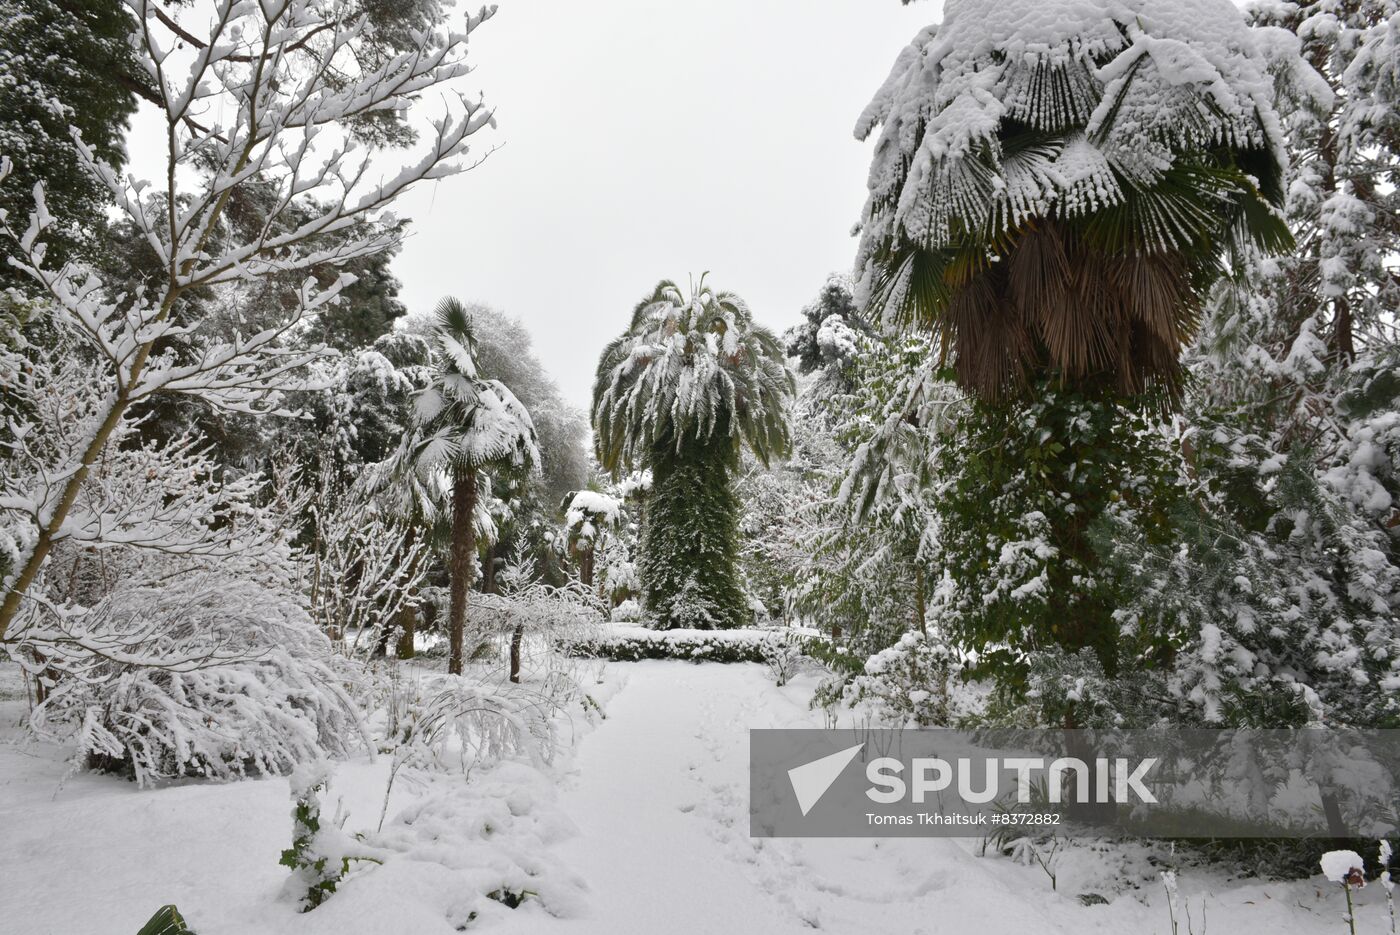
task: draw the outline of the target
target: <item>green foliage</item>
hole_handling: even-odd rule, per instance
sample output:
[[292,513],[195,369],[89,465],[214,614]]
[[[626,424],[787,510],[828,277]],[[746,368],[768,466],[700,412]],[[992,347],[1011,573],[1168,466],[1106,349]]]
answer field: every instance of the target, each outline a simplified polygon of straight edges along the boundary
[[873,337],[860,337],[858,354],[843,369],[843,380],[814,383],[799,406],[799,424],[812,433],[834,434],[837,451],[825,453],[816,502],[807,508],[804,527],[798,529],[801,570],[789,594],[791,608],[824,630],[839,635],[847,651],[869,655],[894,643],[907,629],[919,627],[929,574],[920,548],[928,521],[930,429],[942,423],[947,409],[959,402],[942,394],[947,386],[931,378],[928,339],[916,336]]
[[844,328],[855,334],[867,334],[870,329],[859,311],[848,277],[833,275],[828,280],[815,300],[802,309],[803,321],[784,333],[786,354],[797,359],[798,372],[805,375],[833,367],[839,373],[847,361],[836,339],[841,335],[834,333],[835,321],[828,325],[825,334],[823,327],[834,316]]
[[513,890],[504,887],[486,894],[488,898],[498,902],[510,909],[517,909],[529,898],[537,898],[538,894],[528,889]]
[[[702,632],[660,632],[638,629],[632,630],[611,630],[595,636],[570,639],[560,644],[560,649],[570,655],[624,662],[658,659],[719,663],[768,663],[775,648],[794,638],[793,631],[780,629],[758,629],[720,633]],[[804,637],[801,641],[804,651],[811,641]]]
[[[15,171],[0,187],[0,210],[10,213],[10,223],[23,231],[34,205],[33,188],[43,182],[48,209],[60,225],[47,237],[53,264],[94,249],[106,224],[107,193],[82,164],[69,128],[74,126],[97,157],[119,171],[125,161],[124,132],[137,101],[129,83],[119,79],[136,71],[133,51],[126,39],[136,24],[120,0],[0,0],[0,145],[0,154],[11,158]],[[12,286],[31,293],[38,288],[32,280],[7,264],[0,264],[0,290]]]
[[290,868],[305,887],[301,900],[302,911],[306,912],[318,907],[335,892],[339,883],[350,870],[350,857],[335,858],[322,852],[320,838],[322,834],[320,794],[326,787],[326,778],[316,777],[295,792],[293,812],[293,842],[291,847],[282,851],[279,864]]
[[616,476],[623,469],[649,467],[652,455],[663,446],[679,452],[694,441],[725,450],[728,466],[736,464],[741,445],[746,444],[764,464],[786,453],[789,441],[785,407],[794,390],[794,379],[787,369],[780,343],[770,331],[754,324],[751,311],[736,294],[709,289],[702,279],[694,295],[686,298],[675,284],[665,280],[635,308],[629,328],[605,349],[599,361],[593,392],[593,418],[599,462]]
[[652,458],[654,488],[648,503],[638,565],[647,609],[662,629],[702,629],[740,627],[753,622],[740,582],[737,565],[739,504],[730,482],[727,465],[728,455],[723,446],[692,442],[676,453],[668,445],[657,449]]
[[159,909],[145,925],[138,931],[136,935],[196,935],[189,927],[175,905],[167,905]]
[[1014,692],[1024,688],[1028,656],[1057,647],[1072,653],[1090,649],[1108,674],[1152,661],[1155,645],[1124,645],[1114,613],[1125,599],[1125,583],[1105,569],[1091,532],[1102,518],[1113,515],[1136,528],[1150,541],[1164,541],[1170,526],[1169,512],[1181,497],[1173,453],[1161,428],[1150,415],[1131,408],[1113,394],[1076,393],[1043,384],[1034,401],[999,406],[977,403],[955,423],[937,451],[938,483],[933,496],[933,521],[940,532],[930,551],[929,562],[943,573],[930,611],[957,642],[979,655],[978,673],[996,675]]
[[853,656],[834,641],[822,638],[807,639],[804,649],[809,656],[824,663],[834,674],[817,689],[813,702],[815,708],[861,707],[875,716],[881,724],[923,727],[949,726],[952,714],[951,689],[962,668],[954,650],[940,637],[912,631],[905,634],[894,644],[866,658]]

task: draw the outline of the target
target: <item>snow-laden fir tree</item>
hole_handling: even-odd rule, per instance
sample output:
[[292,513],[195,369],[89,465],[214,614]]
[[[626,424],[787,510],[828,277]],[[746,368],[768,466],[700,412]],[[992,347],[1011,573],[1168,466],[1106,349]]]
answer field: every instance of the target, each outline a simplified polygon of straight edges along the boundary
[[1393,184],[1400,161],[1400,3],[1316,2],[1260,5],[1253,13],[1271,39],[1293,156],[1286,211],[1299,248],[1283,259],[1246,256],[1214,295],[1199,342],[1188,359],[1192,375],[1182,438],[1192,497],[1171,542],[1144,543],[1129,515],[1113,524],[1113,553],[1133,578],[1132,601],[1119,611],[1125,632],[1160,631],[1173,646],[1174,670],[1162,693],[1177,709],[1176,716],[1213,724],[1394,726],[1400,722],[1400,508],[1400,351],[1394,317],[1400,298],[1394,254],[1400,241],[1400,207]]
[[[937,342],[933,366],[975,396],[948,444],[938,446],[931,538],[939,544],[939,609],[953,633],[981,652],[1027,641],[1095,649],[1108,670],[1116,668],[1115,584],[1104,580],[1088,529],[1115,496],[1135,499],[1145,516],[1158,517],[1164,467],[1137,422],[1181,399],[1181,348],[1192,336],[1224,253],[1250,246],[1276,251],[1291,242],[1279,212],[1286,155],[1265,48],[1229,0],[1106,3],[952,0],[941,25],[926,29],[904,53],[856,128],[860,138],[878,132],[857,266],[859,298],[888,324],[928,330]],[[1008,681],[1018,683],[1025,673],[1012,645]]]
[[858,352],[857,336],[870,330],[859,311],[848,275],[832,275],[824,285],[817,298],[802,309],[803,321],[783,334],[787,354],[797,359],[797,370],[800,375],[817,374],[819,379],[834,381],[847,388],[841,381],[846,367]]
[[764,463],[785,453],[790,440],[785,411],[795,385],[776,336],[754,323],[748,306],[733,293],[715,291],[702,280],[689,297],[674,283],[663,281],[635,308],[628,329],[603,350],[593,390],[593,421],[599,462],[616,476],[625,469],[650,468],[654,481],[647,503],[639,566],[648,609],[662,627],[736,627],[751,619],[736,566],[738,503],[730,480],[743,445]]
[[[108,189],[88,171],[74,145],[73,130],[108,164],[118,168],[126,161],[122,138],[137,99],[129,84],[114,79],[117,74],[136,74],[136,57],[128,39],[136,23],[122,0],[81,0],[69,4],[48,0],[2,0],[0,6],[0,151],[14,162],[14,178],[0,190],[0,210],[22,218],[34,209],[33,188],[42,181],[47,201],[58,222],[49,237],[53,259],[67,258],[77,251],[90,257],[95,251],[112,197]],[[0,263],[0,289],[14,287],[31,296],[41,291],[36,282],[5,263]]]

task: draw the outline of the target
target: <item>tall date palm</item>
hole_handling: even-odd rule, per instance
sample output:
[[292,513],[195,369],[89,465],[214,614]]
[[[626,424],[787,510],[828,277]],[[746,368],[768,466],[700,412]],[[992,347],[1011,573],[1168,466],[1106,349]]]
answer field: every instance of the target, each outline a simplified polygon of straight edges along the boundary
[[736,565],[738,504],[729,478],[745,445],[764,463],[786,453],[790,442],[785,410],[795,388],[779,340],[768,330],[754,324],[750,310],[739,296],[709,288],[703,277],[688,296],[673,282],[663,281],[635,307],[628,329],[606,348],[599,361],[593,394],[593,421],[598,458],[615,476],[625,469],[650,468],[654,487],[645,511],[640,571],[648,609],[663,627],[714,628],[740,626],[748,615]]

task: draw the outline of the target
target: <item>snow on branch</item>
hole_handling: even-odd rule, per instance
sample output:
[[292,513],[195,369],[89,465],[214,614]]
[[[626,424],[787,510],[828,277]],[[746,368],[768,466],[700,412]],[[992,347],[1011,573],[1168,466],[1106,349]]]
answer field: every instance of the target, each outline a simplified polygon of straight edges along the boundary
[[[42,381],[61,376],[63,361],[30,373],[25,364],[4,368],[0,374],[30,396],[50,395],[49,414],[69,410],[70,422],[39,420],[14,431],[12,445],[34,485],[26,490],[6,483],[0,513],[24,519],[0,603],[0,642],[56,542],[69,537],[93,543],[195,548],[170,532],[172,508],[130,499],[127,513],[114,513],[89,477],[117,440],[129,437],[132,409],[159,394],[183,394],[221,411],[285,414],[284,393],[316,387],[306,376],[307,366],[332,352],[299,342],[305,321],[336,304],[353,276],[326,272],[398,245],[403,230],[389,210],[394,201],[419,182],[442,179],[471,168],[470,139],[493,122],[491,109],[455,88],[468,72],[468,39],[496,12],[492,6],[466,17],[457,28],[417,32],[401,50],[386,56],[360,55],[368,40],[364,18],[348,21],[321,0],[227,0],[174,13],[149,0],[125,0],[139,25],[132,39],[165,121],[165,170],[158,184],[120,176],[73,132],[80,160],[155,255],[161,272],[134,294],[119,294],[84,262],[47,267],[45,240],[60,224],[48,211],[42,188],[35,189],[35,210],[22,230],[0,217],[0,244],[8,240],[8,262],[40,284],[52,302],[54,326],[75,341],[75,353],[101,362],[98,384],[80,399]],[[246,288],[259,280],[303,279],[280,319],[250,334],[212,335],[209,306],[193,300],[195,290]],[[389,113],[406,120],[413,106],[431,91],[436,109],[417,153],[397,161],[359,142],[353,124],[367,115]],[[259,217],[234,225],[226,215],[235,199],[260,205]],[[135,519],[143,508],[152,511],[144,526]],[[0,153],[0,180],[10,170]]]

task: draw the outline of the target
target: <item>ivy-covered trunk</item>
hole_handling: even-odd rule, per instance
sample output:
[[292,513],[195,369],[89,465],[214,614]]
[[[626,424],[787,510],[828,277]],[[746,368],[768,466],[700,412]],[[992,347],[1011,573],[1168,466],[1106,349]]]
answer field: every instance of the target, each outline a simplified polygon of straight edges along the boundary
[[[979,674],[996,677],[1006,688],[1026,689],[1029,656],[1055,650],[1079,659],[1087,650],[1110,678],[1144,646],[1127,647],[1115,610],[1125,603],[1124,582],[1103,565],[1103,524],[1113,517],[1156,541],[1179,495],[1172,455],[1155,427],[1154,411],[1108,391],[1062,389],[1047,380],[1037,386],[1033,401],[998,404],[976,403],[954,427],[939,453],[939,469],[946,479],[934,507],[940,534],[929,555],[930,564],[948,575],[951,586],[936,598],[939,624],[979,655]],[[1091,726],[1075,720],[1066,727]],[[1044,712],[1052,723],[1059,712]]]
[[733,453],[726,426],[717,426],[710,442],[690,440],[677,451],[672,444],[660,444],[652,448],[653,491],[647,508],[639,567],[648,609],[664,629],[691,628],[704,629],[740,627],[749,621],[737,567],[739,502],[731,486],[730,471]]
[[475,470],[458,470],[454,478],[452,536],[449,565],[450,585],[449,620],[450,647],[448,666],[448,674],[462,674],[464,645],[468,592],[471,584],[473,558],[476,550],[473,522],[477,494]]

